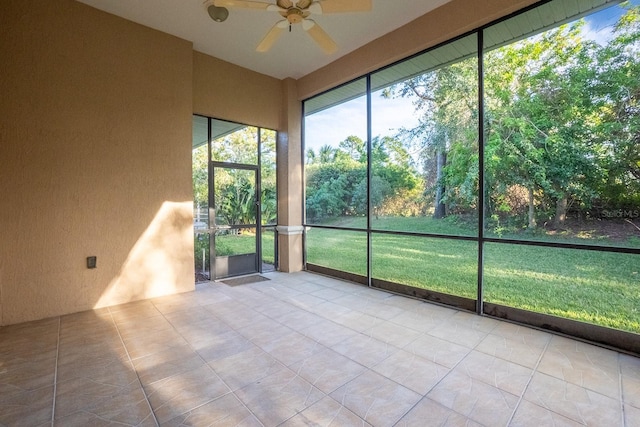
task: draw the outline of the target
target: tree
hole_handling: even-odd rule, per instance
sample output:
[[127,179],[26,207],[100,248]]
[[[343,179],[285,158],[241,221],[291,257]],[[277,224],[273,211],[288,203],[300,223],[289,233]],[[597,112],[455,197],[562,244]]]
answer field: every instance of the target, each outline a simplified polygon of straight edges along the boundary
[[328,163],[333,161],[335,157],[335,150],[329,145],[323,145],[319,150],[318,155],[318,159],[319,163]]
[[607,45],[598,52],[599,76],[594,92],[599,99],[602,117],[598,124],[597,134],[602,146],[601,157],[606,174],[598,192],[602,202],[616,208],[630,208],[640,206],[640,77],[640,13],[640,6],[630,8],[620,19],[614,28],[613,37]]
[[367,155],[366,146],[365,142],[357,136],[348,136],[347,138],[339,143],[339,148],[341,152],[350,158],[361,163],[365,163],[367,159]]
[[596,44],[582,37],[583,20],[569,25],[564,25],[535,37],[505,47],[486,55],[487,76],[485,80],[487,91],[491,153],[497,157],[494,173],[497,179],[525,186],[529,192],[528,227],[535,226],[533,193],[539,188],[553,207],[553,225],[558,228],[563,226],[571,203],[588,203],[595,194],[594,186],[600,177],[601,169],[598,163],[598,144],[594,138],[597,115],[597,103],[592,96],[594,83],[597,79]]
[[316,162],[317,160],[317,158],[315,152],[312,148],[308,148],[306,152],[306,164],[312,164]]
[[208,205],[208,165],[207,144],[192,150],[192,185],[193,189],[194,205],[203,207]]
[[[306,193],[307,218],[318,221],[340,216],[366,215],[368,203],[367,198],[369,192],[367,186],[367,152],[365,142],[356,136],[349,136],[338,144],[338,149],[325,144],[320,150],[319,162],[307,163],[306,172],[307,182]],[[372,139],[371,156],[372,177],[371,182],[371,201],[374,212],[378,214],[389,197],[402,192],[409,192],[419,185],[420,180],[415,169],[410,161],[411,157],[398,139],[387,137],[377,137]]]
[[[469,209],[477,204],[477,191],[460,193],[454,183],[461,180],[451,174],[460,167],[449,167],[451,160],[447,155],[455,147],[466,147],[477,153],[477,60],[468,59],[460,62],[425,73],[394,86],[384,92],[384,96],[393,96],[410,97],[420,117],[419,125],[411,129],[403,129],[401,136],[420,151],[425,173],[425,182],[432,184],[425,190],[425,194],[433,193],[434,209],[433,217],[439,219],[447,215],[447,206],[455,205],[462,209]],[[471,180],[477,183],[477,176]],[[465,160],[456,157],[456,161]]]

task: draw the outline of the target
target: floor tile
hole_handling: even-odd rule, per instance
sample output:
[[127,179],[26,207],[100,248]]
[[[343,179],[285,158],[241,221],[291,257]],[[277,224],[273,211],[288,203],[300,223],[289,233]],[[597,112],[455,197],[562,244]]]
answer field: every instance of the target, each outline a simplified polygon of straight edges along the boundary
[[430,399],[425,397],[412,408],[410,412],[405,415],[396,425],[396,427],[417,427],[434,426],[451,427],[455,426],[476,427],[482,427],[481,425],[468,418],[449,409]]
[[371,425],[330,397],[327,396],[311,406],[280,425],[280,427],[312,426],[325,427],[341,427],[345,426],[354,427],[360,426],[367,427]]
[[512,420],[509,425],[511,427],[533,427],[546,426],[569,427],[578,427],[584,425],[579,423],[547,409],[534,404],[523,399],[518,407]]
[[427,397],[458,413],[484,425],[506,425],[515,410],[519,398],[512,394],[489,385],[456,371],[452,371],[437,385],[428,393]]
[[498,336],[507,339],[511,341],[520,343],[524,345],[528,348],[544,348],[548,344],[552,337],[551,333],[541,331],[528,327],[507,322],[499,322],[495,328],[491,329],[490,334]]
[[422,335],[421,333],[390,322],[384,322],[371,327],[371,328],[362,333],[364,334],[370,336],[380,341],[400,348],[407,345]]
[[119,378],[116,382],[109,377],[109,382],[101,382],[85,377],[81,377],[61,382],[56,387],[55,414],[56,419],[61,419],[79,411],[91,413],[108,420],[135,424],[135,422],[140,421],[148,415],[150,410],[143,391],[133,370],[127,375],[119,374]]
[[622,400],[627,404],[635,407],[640,409],[640,380],[637,379],[630,376],[622,376]]
[[268,285],[264,283],[255,283],[248,286],[253,286],[264,295],[277,300],[283,301],[291,297],[302,294],[303,293],[293,287],[285,287],[278,284]]
[[332,346],[345,340],[351,338],[356,337],[359,333],[349,328],[325,319],[323,319],[313,325],[300,331],[304,335],[326,346]]
[[300,333],[294,331],[289,334],[276,339],[269,340],[268,338],[253,341],[266,352],[287,366],[299,361],[307,358],[316,353],[327,349],[324,345]]
[[193,293],[189,292],[159,297],[150,300],[159,312],[166,314],[179,311],[188,310],[196,306],[200,303],[199,298],[194,298]]
[[129,356],[133,359],[146,356],[166,350],[167,348],[176,347],[187,345],[187,343],[179,333],[173,329],[164,329],[166,330],[152,331],[145,334],[141,334],[127,337],[123,337],[123,341],[127,349]]
[[228,394],[221,397],[185,413],[165,422],[161,423],[161,427],[213,426],[220,427],[261,427],[262,425],[233,394]]
[[261,341],[278,339],[293,332],[292,329],[275,320],[266,318],[258,322],[253,323],[244,327],[237,329],[237,332],[244,336],[246,338],[253,341],[257,340]]
[[241,388],[279,371],[284,369],[285,367],[282,363],[258,347],[254,345],[241,352],[222,358],[212,361],[209,364],[223,381],[233,390]]
[[400,349],[365,335],[360,334],[346,340],[340,342],[332,347],[333,350],[367,367],[371,368]]
[[178,346],[143,357],[133,360],[134,367],[142,384],[146,385],[181,373],[190,371],[199,367],[205,363],[203,359],[189,346]]
[[147,335],[151,333],[167,331],[173,331],[173,325],[162,315],[157,315],[134,320],[122,322],[118,323],[118,328],[117,328],[122,339],[130,339],[135,337]]
[[535,373],[531,382],[523,398],[530,402],[583,424],[598,426],[620,425],[622,421],[621,405],[619,401],[593,391],[542,373]]
[[313,355],[290,366],[290,369],[319,389],[326,393],[330,393],[359,375],[367,369],[364,366],[353,361],[352,360],[329,349],[327,349]]
[[235,331],[225,323],[218,319],[207,319],[185,326],[177,326],[176,330],[193,348],[198,349],[208,346],[217,337],[229,333],[235,333]]
[[378,318],[385,320],[389,320],[394,318],[403,312],[403,309],[392,305],[388,305],[384,303],[380,302],[374,302],[363,308],[363,312],[372,316]]
[[428,334],[468,348],[473,348],[478,345],[497,324],[499,322],[494,320],[467,313],[459,312],[429,331]]
[[354,310],[333,319],[334,322],[357,332],[363,332],[371,329],[385,322],[384,320],[359,311]]
[[331,301],[327,301],[310,308],[310,311],[317,314],[322,317],[326,319],[331,320],[347,313],[348,313],[352,310],[342,305],[337,304]]
[[211,320],[216,319],[214,320],[220,321],[208,310],[200,305],[183,310],[164,314],[164,316],[171,325],[177,329],[188,327],[199,322]]
[[325,299],[309,294],[298,294],[298,295],[287,297],[284,301],[296,307],[300,308],[304,310],[309,310],[313,307],[326,301]]
[[625,421],[625,427],[640,427],[640,408],[634,407],[630,405],[624,405]]
[[452,368],[456,365],[468,354],[470,350],[463,346],[429,335],[423,335],[404,347],[404,350],[422,357],[433,362],[440,364],[449,368]]
[[619,363],[619,353],[594,345],[560,336],[552,336],[546,351],[560,353],[571,358],[577,362],[587,364],[599,366],[607,369],[611,368],[615,370]]
[[204,308],[212,313],[216,317],[221,320],[234,329],[239,329],[250,325],[259,323],[269,318],[255,311],[245,304],[240,303],[236,301],[231,301],[218,304],[205,305]]
[[590,389],[610,397],[618,399],[620,391],[620,371],[617,353],[609,350],[603,349],[561,337],[554,337],[544,354],[538,367],[538,371],[582,387]]
[[372,288],[306,272],[289,274],[267,273],[271,281],[234,287],[215,282],[198,284],[195,292],[147,300],[0,328],[0,425],[52,426],[63,426],[146,426],[231,425],[236,426],[315,425],[479,426],[580,425],[640,427],[640,359],[546,332],[392,294]]
[[422,395],[426,394],[430,390],[449,372],[449,369],[443,366],[406,351],[400,350],[373,367],[373,370],[390,379]]
[[486,354],[500,358],[530,368],[536,367],[545,349],[544,345],[540,346],[494,334],[490,332],[474,349],[480,351]]
[[36,357],[42,353],[49,352],[56,349],[58,340],[60,322],[58,318],[54,318],[14,325],[0,327],[0,354],[3,358],[7,355],[14,357],[25,359]]
[[293,330],[300,332],[305,329],[317,324],[323,321],[327,321],[325,319],[317,315],[304,310],[294,310],[274,319],[283,325],[292,329]]
[[104,308],[65,315],[60,317],[60,335],[61,339],[67,335],[90,334],[102,333],[105,330],[115,328],[114,322],[108,308]]
[[465,374],[470,377],[481,381],[487,384],[518,396],[522,395],[532,376],[532,370],[517,364],[476,351],[472,351],[459,363],[455,370]]
[[134,380],[134,372],[127,356],[119,352],[120,348],[115,348],[113,352],[109,351],[94,355],[93,352],[70,355],[59,358],[57,372],[57,382],[62,382],[82,378],[97,382],[119,386],[127,385]]
[[385,304],[391,305],[399,308],[405,311],[410,311],[415,310],[425,304],[423,301],[416,299],[399,295],[392,295],[385,299]]
[[204,365],[196,369],[170,377],[145,386],[149,401],[158,421],[162,423],[181,415],[230,392],[230,390],[208,365]]
[[0,425],[13,426],[13,425],[36,426],[45,423],[51,423],[53,408],[54,387],[51,385],[35,390],[18,392],[6,393],[4,387],[0,385]]
[[620,361],[622,388],[622,398],[625,403],[634,407],[640,410],[640,358],[626,355],[620,355]]
[[110,307],[108,308],[115,322],[118,323],[128,322],[145,318],[159,315],[160,313],[150,300],[143,300]]
[[[111,421],[93,413],[89,412],[77,412],[64,417],[65,418],[56,419],[53,425],[56,427],[85,427],[89,426],[94,427],[120,427],[135,424],[126,424],[116,421]],[[136,421],[136,427],[157,427],[158,424],[153,416],[150,412],[147,417],[140,421]]]
[[343,306],[355,311],[364,312],[364,309],[371,304],[377,301],[376,299],[368,298],[366,296],[359,294],[355,294],[347,292],[342,296],[333,300],[332,302]]
[[374,426],[392,426],[418,402],[422,396],[415,392],[373,371],[368,371],[331,393],[331,397]]
[[324,397],[323,393],[289,369],[285,369],[277,372],[234,392],[246,406],[266,427],[276,426],[315,403]]
[[287,281],[283,281],[282,284],[283,286],[288,287],[294,289],[299,292],[306,294],[314,292],[325,288],[325,286],[315,283],[307,282],[299,280],[296,280],[292,282]]
[[390,320],[392,322],[406,328],[420,332],[428,332],[447,319],[455,314],[455,310],[439,311],[441,310],[436,311],[422,310],[418,309],[417,311],[404,311]]
[[640,357],[623,354],[619,354],[619,361],[621,372],[625,377],[629,377],[635,379],[640,380]]
[[0,354],[0,391],[4,394],[9,395],[38,389],[54,384],[54,378],[56,362],[55,352],[47,352],[44,357],[31,357],[27,358],[6,354]]
[[259,306],[254,308],[256,311],[262,314],[271,319],[279,317],[288,313],[292,311],[293,309],[292,305],[286,302],[278,300],[266,304],[262,304]]
[[209,362],[227,357],[241,352],[255,346],[248,339],[233,330],[229,332],[212,336],[207,340],[194,347],[200,356],[207,362]]
[[310,295],[321,298],[325,300],[334,300],[341,297],[343,297],[347,294],[341,290],[337,288],[327,288],[319,290],[310,293]]
[[344,290],[358,296],[364,296],[381,302],[394,295],[394,294],[385,291],[380,289],[375,288],[371,288],[365,285],[355,284],[351,284],[347,283],[344,287]]

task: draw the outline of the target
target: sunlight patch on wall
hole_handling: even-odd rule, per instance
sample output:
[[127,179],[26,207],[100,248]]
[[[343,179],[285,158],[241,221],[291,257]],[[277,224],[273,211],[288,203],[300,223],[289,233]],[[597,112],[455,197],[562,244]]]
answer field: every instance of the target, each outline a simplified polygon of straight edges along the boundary
[[171,202],[165,201],[150,224],[131,250],[118,275],[112,280],[95,305],[93,309],[138,300],[194,290],[193,233],[193,222],[192,201],[180,202]]

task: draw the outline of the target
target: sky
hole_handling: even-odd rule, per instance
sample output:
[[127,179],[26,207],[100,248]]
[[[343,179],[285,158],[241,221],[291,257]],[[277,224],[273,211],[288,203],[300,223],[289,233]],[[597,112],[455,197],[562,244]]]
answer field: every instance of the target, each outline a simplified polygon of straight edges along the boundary
[[[313,148],[316,153],[320,147],[327,144],[337,147],[339,143],[349,136],[355,135],[366,141],[366,98],[363,97],[324,111],[308,116],[305,122],[305,149]],[[418,124],[418,119],[411,101],[405,98],[382,99],[378,93],[373,93],[372,98],[372,136],[385,135],[394,136],[401,127],[411,128]],[[585,36],[599,43],[606,43],[610,37],[612,27],[624,11],[620,6],[612,6],[586,18]],[[640,5],[640,0],[630,0],[630,5]]]

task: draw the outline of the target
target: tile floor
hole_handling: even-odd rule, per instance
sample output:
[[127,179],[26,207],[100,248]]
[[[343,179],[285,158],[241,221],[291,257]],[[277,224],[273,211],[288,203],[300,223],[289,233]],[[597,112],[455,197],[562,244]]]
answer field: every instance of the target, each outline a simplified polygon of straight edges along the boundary
[[113,426],[455,426],[640,426],[640,359],[539,331],[308,273],[269,273],[270,281],[234,287],[218,283],[199,284],[194,292],[0,328],[0,425]]

